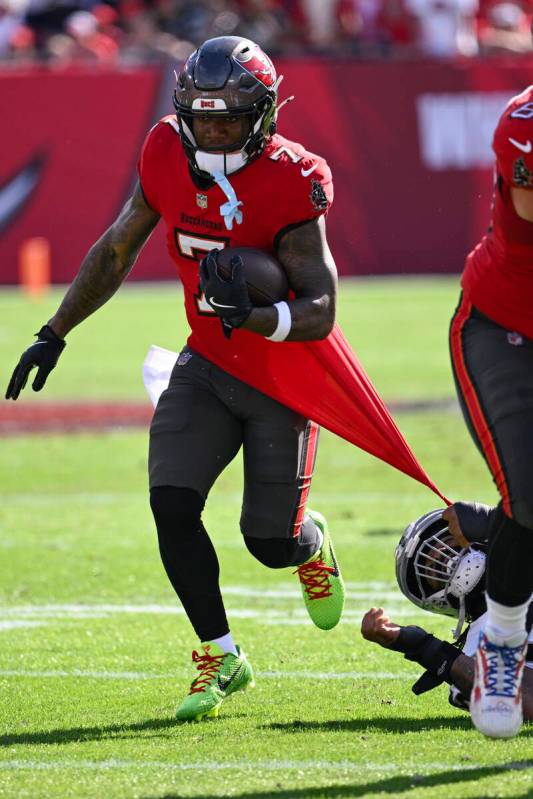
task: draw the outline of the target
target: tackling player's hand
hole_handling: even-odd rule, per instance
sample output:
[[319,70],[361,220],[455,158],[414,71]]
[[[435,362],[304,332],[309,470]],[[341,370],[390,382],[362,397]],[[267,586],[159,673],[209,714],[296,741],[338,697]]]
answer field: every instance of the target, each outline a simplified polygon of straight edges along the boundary
[[447,522],[450,533],[457,544],[462,547],[469,547],[470,543],[463,534],[457,514],[453,504],[445,509],[442,514],[442,518]]
[[37,340],[22,355],[11,377],[6,393],[5,398],[16,400],[25,386],[30,372],[34,367],[38,368],[32,387],[34,391],[40,391],[43,387],[49,374],[56,364],[66,344],[64,340],[57,336],[50,326],[44,325],[37,334]]
[[230,260],[231,274],[228,279],[224,279],[219,273],[217,259],[218,250],[213,250],[201,260],[199,269],[200,289],[203,293],[207,302],[216,314],[221,318],[224,334],[229,338],[233,328],[238,328],[247,320],[253,308],[244,276],[244,265],[241,256],[235,256]]
[[399,635],[401,628],[386,616],[383,609],[372,607],[365,615],[362,620],[361,627],[361,634],[367,640],[378,644],[384,647],[389,647],[395,642]]

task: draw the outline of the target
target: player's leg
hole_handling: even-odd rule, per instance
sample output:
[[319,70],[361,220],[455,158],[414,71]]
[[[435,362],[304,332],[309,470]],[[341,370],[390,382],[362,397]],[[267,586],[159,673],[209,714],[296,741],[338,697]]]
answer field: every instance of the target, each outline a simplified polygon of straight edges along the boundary
[[241,528],[247,548],[262,563],[271,568],[295,567],[301,582],[306,606],[314,623],[323,629],[330,629],[339,622],[344,602],[344,588],[325,519],[319,514],[310,511],[306,513],[306,503],[313,473],[318,441],[318,426],[262,394],[256,391],[248,401],[248,414],[244,429],[244,459],[245,485],[241,523]]
[[451,328],[451,353],[458,393],[468,426],[492,473],[502,499],[501,506],[491,528],[487,573],[487,622],[476,660],[476,680],[471,710],[475,725],[488,736],[507,737],[515,734],[520,729],[522,714],[520,688],[525,656],[525,626],[527,609],[533,589],[533,489],[532,480],[533,452],[530,444],[533,434],[533,342],[509,333],[485,318],[463,301],[456,312]]
[[219,585],[219,565],[215,550],[202,522],[201,516],[207,495],[216,478],[238,451],[242,438],[242,427],[210,389],[210,363],[194,355],[181,366],[175,367],[168,389],[162,394],[152,421],[150,440],[150,500],[157,528],[161,557],[168,576],[203,647],[201,651],[192,654],[199,674],[191,687],[191,692],[178,710],[178,719],[189,719],[216,714],[225,695],[248,685],[252,679],[251,667],[231,638]]

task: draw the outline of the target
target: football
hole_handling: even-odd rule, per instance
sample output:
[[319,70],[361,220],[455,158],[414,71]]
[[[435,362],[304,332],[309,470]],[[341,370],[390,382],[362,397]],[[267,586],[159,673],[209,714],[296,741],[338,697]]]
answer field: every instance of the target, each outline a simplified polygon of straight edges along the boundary
[[279,301],[287,299],[289,290],[288,280],[285,271],[279,262],[269,254],[261,250],[247,247],[237,247],[221,249],[217,256],[219,272],[223,278],[229,278],[231,273],[230,263],[232,258],[237,255],[242,258],[244,265],[244,272],[251,302],[256,306],[267,306]]

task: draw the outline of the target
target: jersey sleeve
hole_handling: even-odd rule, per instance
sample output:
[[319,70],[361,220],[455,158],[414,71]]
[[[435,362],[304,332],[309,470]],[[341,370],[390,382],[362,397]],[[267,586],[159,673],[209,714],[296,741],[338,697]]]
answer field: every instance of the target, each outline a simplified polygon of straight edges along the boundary
[[284,170],[283,189],[276,204],[274,230],[274,249],[277,250],[282,237],[290,230],[328,213],[333,201],[333,183],[330,168],[324,159],[304,151],[298,161],[287,159]]
[[311,156],[300,163],[294,193],[294,212],[302,219],[308,219],[317,218],[328,213],[333,201],[334,196],[332,174],[327,162],[323,159],[315,156]]
[[496,157],[497,172],[509,186],[528,189],[533,189],[533,102],[517,103],[512,100],[500,119],[494,134],[493,147]]
[[158,185],[157,174],[158,165],[160,158],[160,143],[162,132],[162,123],[157,123],[148,133],[142,147],[138,163],[138,174],[141,187],[145,200],[154,211],[161,214],[158,198],[157,185]]

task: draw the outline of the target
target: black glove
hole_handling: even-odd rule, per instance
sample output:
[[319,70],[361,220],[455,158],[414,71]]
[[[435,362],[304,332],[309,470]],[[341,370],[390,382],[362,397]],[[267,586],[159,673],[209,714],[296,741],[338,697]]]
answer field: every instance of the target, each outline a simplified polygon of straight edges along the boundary
[[35,367],[39,367],[32,385],[33,391],[40,391],[43,387],[49,374],[56,364],[66,344],[64,340],[57,336],[50,326],[44,325],[37,334],[37,340],[22,355],[11,377],[6,393],[5,398],[16,400],[25,386],[30,372]]
[[479,542],[487,540],[492,526],[498,517],[498,510],[499,506],[494,507],[476,502],[464,502],[458,501],[453,504],[463,535],[470,542]]
[[213,250],[201,260],[199,269],[200,289],[203,293],[207,302],[221,320],[225,336],[229,339],[233,328],[238,328],[246,321],[253,308],[244,276],[244,265],[241,256],[233,256],[230,262],[231,276],[225,280],[219,273],[217,260],[218,250]]
[[411,625],[401,628],[397,640],[388,648],[404,653],[405,659],[420,663],[426,670],[412,687],[413,692],[418,695],[436,687],[445,681],[451,683],[451,667],[461,653],[461,649],[458,644],[454,645],[436,638],[418,626]]

